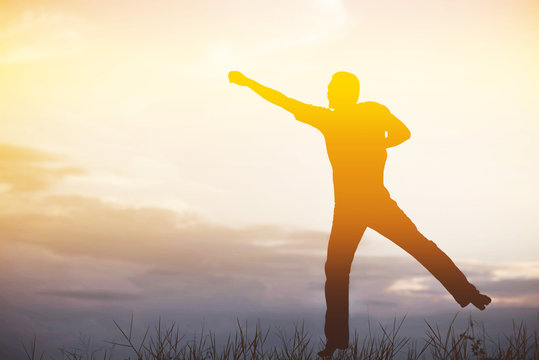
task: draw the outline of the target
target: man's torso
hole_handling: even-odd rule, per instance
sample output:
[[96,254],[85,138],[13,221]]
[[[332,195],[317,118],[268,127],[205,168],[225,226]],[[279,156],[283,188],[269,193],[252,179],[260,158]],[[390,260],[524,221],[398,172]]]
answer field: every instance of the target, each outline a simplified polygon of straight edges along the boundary
[[383,175],[387,154],[385,146],[386,134],[385,122],[388,111],[384,106],[374,102],[364,102],[345,110],[339,109],[333,111],[321,108],[310,116],[320,117],[313,122],[313,126],[317,127],[323,134],[325,138],[328,156],[333,169],[333,176],[336,201],[356,198],[365,200],[388,195],[383,183]]

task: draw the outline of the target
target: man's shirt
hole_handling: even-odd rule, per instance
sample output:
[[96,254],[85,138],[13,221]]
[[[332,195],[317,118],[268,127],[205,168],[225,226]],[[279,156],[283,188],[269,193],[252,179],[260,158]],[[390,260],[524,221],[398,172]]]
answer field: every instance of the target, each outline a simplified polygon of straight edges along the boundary
[[387,155],[386,146],[386,133],[391,127],[391,121],[400,121],[392,115],[386,107],[375,102],[363,102],[346,109],[331,110],[323,107],[303,104],[293,112],[297,120],[307,123],[320,130],[325,138],[328,156],[333,169],[333,176],[336,202],[354,198],[368,199],[388,195],[383,182],[383,174]]

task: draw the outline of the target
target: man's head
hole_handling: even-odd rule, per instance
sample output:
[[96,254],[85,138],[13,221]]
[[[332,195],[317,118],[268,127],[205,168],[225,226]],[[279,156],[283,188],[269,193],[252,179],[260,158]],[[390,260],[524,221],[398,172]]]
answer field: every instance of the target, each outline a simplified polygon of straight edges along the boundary
[[335,109],[345,107],[356,104],[359,96],[359,91],[360,87],[358,78],[352,73],[342,71],[334,74],[328,86],[327,96],[329,101],[329,108]]

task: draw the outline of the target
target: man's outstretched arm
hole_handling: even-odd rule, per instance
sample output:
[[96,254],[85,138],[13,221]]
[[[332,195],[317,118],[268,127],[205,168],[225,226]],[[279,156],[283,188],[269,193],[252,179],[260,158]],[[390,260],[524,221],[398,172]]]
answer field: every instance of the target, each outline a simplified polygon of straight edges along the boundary
[[294,99],[289,98],[280,92],[260,84],[257,82],[247,77],[238,71],[231,71],[228,75],[230,82],[241,86],[245,86],[249,88],[266,100],[294,114],[301,112],[303,108],[311,106]]

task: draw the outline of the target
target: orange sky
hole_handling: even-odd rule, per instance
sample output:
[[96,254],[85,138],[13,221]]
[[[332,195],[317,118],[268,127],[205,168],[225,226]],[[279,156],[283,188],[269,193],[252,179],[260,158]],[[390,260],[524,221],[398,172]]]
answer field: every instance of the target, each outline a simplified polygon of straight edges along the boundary
[[[327,231],[331,222],[331,175],[321,135],[241,89],[230,87],[225,78],[228,69],[239,69],[258,80],[308,102],[325,105],[325,87],[333,71],[346,69],[357,73],[362,83],[361,99],[382,102],[412,129],[412,141],[390,152],[385,183],[399,203],[428,234],[449,244],[445,247],[458,256],[477,259],[476,253],[488,247],[487,259],[534,260],[538,193],[536,161],[537,109],[534,103],[537,92],[537,5],[533,2],[454,2],[450,5],[430,2],[390,3],[362,3],[323,0],[285,2],[266,7],[241,1],[217,5],[213,2],[147,4],[57,1],[3,4],[0,41],[1,142],[47,151],[67,157],[71,165],[85,170],[85,176],[69,177],[48,191],[96,197],[126,204],[159,206],[179,211],[192,210],[221,223],[236,225],[271,223]],[[504,241],[510,236],[517,240],[509,255]]]

